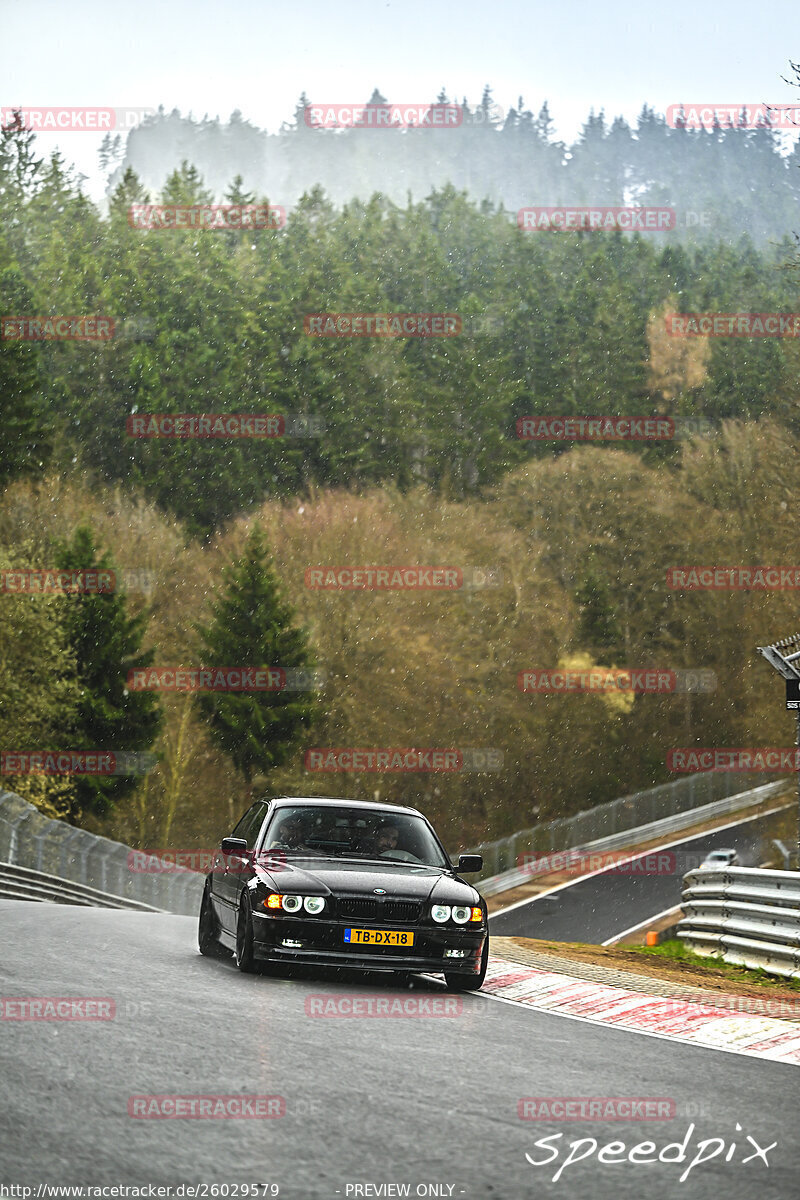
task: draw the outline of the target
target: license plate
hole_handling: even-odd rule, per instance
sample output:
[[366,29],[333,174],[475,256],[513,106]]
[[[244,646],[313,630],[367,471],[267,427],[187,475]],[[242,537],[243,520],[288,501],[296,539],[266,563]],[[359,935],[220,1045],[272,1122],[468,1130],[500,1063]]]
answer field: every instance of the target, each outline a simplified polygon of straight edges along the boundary
[[412,946],[414,941],[414,933],[410,931],[393,931],[370,929],[346,928],[344,932],[344,942],[352,944],[369,944],[399,946]]

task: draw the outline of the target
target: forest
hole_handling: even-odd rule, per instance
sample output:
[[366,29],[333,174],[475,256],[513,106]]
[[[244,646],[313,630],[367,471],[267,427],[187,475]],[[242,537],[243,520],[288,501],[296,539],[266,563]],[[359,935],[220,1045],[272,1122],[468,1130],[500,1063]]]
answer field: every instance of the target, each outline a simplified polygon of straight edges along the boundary
[[[0,572],[39,568],[114,570],[124,582],[113,597],[0,595],[0,747],[8,751],[66,748],[151,753],[156,765],[142,775],[94,781],[67,776],[3,776],[3,783],[53,814],[140,846],[211,845],[254,789],[376,796],[421,805],[453,845],[467,845],[664,781],[673,747],[789,744],[790,718],[774,728],[774,681],[755,655],[755,643],[795,625],[792,592],[676,591],[667,572],[693,564],[794,566],[798,459],[798,350],[796,337],[670,338],[665,318],[673,313],[792,313],[799,307],[792,221],[774,241],[737,232],[685,243],[617,232],[520,230],[502,204],[448,179],[412,201],[380,192],[344,199],[317,180],[288,207],[286,226],[249,230],[135,228],[131,206],[282,203],[245,177],[235,153],[226,180],[207,175],[202,154],[182,145],[157,187],[129,163],[120,168],[105,211],[93,204],[61,157],[40,158],[33,135],[0,134],[0,286],[3,317],[69,315],[109,322],[114,335],[85,340],[0,340]],[[667,695],[525,694],[516,686],[520,672],[596,665],[606,668],[713,671],[716,691]],[[126,686],[132,670],[202,666],[284,667],[303,674],[304,685],[279,697],[136,692]],[[445,774],[311,774],[306,753],[317,747],[412,747],[490,751],[482,769]],[[517,436],[523,417],[663,417],[676,436],[592,445]],[[473,584],[453,590],[378,591],[308,587],[308,571],[324,566],[449,568]],[[460,332],[452,337],[315,337],[306,318],[319,313],[457,314]],[[134,422],[151,414],[273,417],[270,437],[137,437]],[[768,130],[741,136],[741,154],[773,154]],[[507,136],[485,123],[465,126],[464,136]],[[507,138],[544,137],[521,118]],[[616,181],[600,200],[624,201]]]

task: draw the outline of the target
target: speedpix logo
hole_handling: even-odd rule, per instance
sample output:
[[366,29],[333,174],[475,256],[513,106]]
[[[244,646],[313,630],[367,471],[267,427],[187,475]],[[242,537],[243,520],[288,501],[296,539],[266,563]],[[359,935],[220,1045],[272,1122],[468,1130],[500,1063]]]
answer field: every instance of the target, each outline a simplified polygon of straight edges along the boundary
[[[755,1138],[746,1134],[746,1144],[733,1140],[729,1146],[723,1137],[715,1137],[699,1140],[695,1149],[693,1139],[696,1126],[691,1122],[682,1140],[668,1143],[659,1151],[654,1140],[643,1141],[629,1148],[622,1140],[612,1141],[601,1146],[594,1137],[574,1139],[567,1144],[559,1141],[565,1136],[560,1131],[535,1141],[534,1148],[544,1153],[548,1157],[534,1156],[526,1152],[525,1159],[533,1167],[549,1167],[559,1161],[562,1150],[569,1150],[552,1177],[552,1182],[558,1182],[566,1168],[595,1156],[598,1164],[619,1167],[624,1163],[650,1165],[657,1162],[683,1165],[689,1160],[690,1146],[694,1156],[677,1180],[682,1184],[695,1167],[724,1155],[724,1163],[736,1162],[741,1166],[756,1161],[769,1168],[768,1155],[777,1145],[777,1141],[762,1147]],[[735,1127],[737,1132],[742,1132],[742,1126],[737,1122]],[[753,1186],[757,1189],[757,1181],[753,1179]]]

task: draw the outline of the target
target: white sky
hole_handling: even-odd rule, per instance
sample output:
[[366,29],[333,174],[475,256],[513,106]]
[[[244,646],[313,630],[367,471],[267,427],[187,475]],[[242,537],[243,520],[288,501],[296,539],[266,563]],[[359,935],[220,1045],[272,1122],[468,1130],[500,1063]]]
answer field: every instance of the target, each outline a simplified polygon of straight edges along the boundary
[[[790,75],[789,58],[800,60],[800,34],[793,47],[786,32],[798,24],[799,0],[774,0],[760,7],[747,0],[703,5],[598,3],[593,0],[402,0],[300,0],[282,4],[269,0],[105,0],[0,0],[0,106],[177,107],[185,114],[226,117],[237,107],[254,123],[273,132],[291,116],[301,90],[314,102],[346,103],[366,101],[376,85],[391,102],[429,102],[443,85],[451,98],[477,103],[487,81],[503,108],[515,103],[519,94],[534,111],[547,98],[559,137],[573,138],[591,107],[634,120],[644,101],[663,113],[672,102],[787,103],[800,99],[800,93],[783,82],[780,75]],[[83,131],[40,136],[41,149],[57,146],[80,170],[97,180],[97,136]]]

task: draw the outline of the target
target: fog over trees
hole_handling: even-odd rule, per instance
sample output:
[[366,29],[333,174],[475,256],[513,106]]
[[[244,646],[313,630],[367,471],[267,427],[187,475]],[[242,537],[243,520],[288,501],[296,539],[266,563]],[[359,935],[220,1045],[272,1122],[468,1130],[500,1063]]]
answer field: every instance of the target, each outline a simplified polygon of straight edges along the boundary
[[[531,205],[635,204],[672,206],[678,211],[675,231],[651,236],[673,241],[734,238],[746,231],[758,245],[783,236],[796,220],[800,192],[800,149],[781,154],[781,137],[771,128],[698,130],[671,127],[664,116],[645,104],[634,127],[621,118],[590,111],[578,138],[569,145],[554,138],[554,115],[545,101],[535,113],[521,96],[512,108],[501,110],[488,86],[476,106],[441,91],[432,104],[459,104],[460,124],[441,128],[315,128],[305,118],[312,101],[303,93],[292,116],[275,134],[256,127],[235,110],[226,121],[206,116],[199,119],[162,108],[122,140],[108,137],[101,161],[109,171],[108,195],[112,194],[127,168],[132,168],[148,190],[158,194],[177,163],[186,160],[195,165],[216,199],[223,200],[234,176],[241,174],[246,189],[290,209],[317,184],[335,205],[379,193],[398,204],[419,200],[448,183],[515,216],[519,208]],[[376,90],[366,103],[395,102]]]

